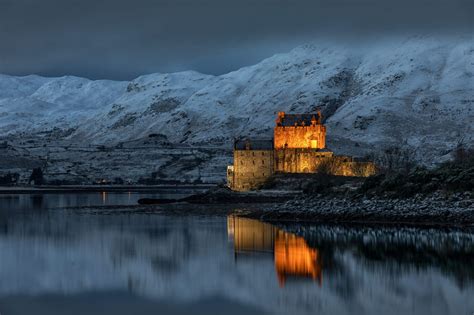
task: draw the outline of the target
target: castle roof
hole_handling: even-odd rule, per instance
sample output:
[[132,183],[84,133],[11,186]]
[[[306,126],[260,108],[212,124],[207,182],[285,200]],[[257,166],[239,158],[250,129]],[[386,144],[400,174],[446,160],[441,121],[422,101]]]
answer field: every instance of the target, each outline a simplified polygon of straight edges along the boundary
[[273,150],[274,148],[273,140],[271,139],[256,139],[246,138],[242,138],[240,139],[236,139],[234,143],[234,149],[237,150]]
[[279,116],[278,125],[281,126],[310,126],[312,125],[312,121],[315,120],[317,124],[320,123],[321,119],[322,118],[320,113],[300,114],[293,114],[281,113],[283,114]]

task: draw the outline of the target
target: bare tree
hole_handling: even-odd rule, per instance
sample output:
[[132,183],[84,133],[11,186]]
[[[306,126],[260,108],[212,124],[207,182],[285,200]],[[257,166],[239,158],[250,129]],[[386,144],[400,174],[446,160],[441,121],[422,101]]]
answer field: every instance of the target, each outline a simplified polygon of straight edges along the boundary
[[474,148],[467,148],[463,146],[465,145],[460,145],[454,150],[453,154],[454,162],[460,164],[474,164]]
[[333,175],[334,173],[335,166],[334,163],[334,159],[330,158],[325,158],[320,162],[316,168],[316,173],[324,175]]
[[407,174],[417,166],[415,155],[415,151],[408,147],[401,147],[393,146],[387,148],[376,154],[374,154],[373,159],[382,172],[398,172],[402,173]]
[[373,175],[377,173],[377,168],[375,164],[371,162],[353,162],[351,171],[352,169],[353,176],[360,177],[367,177]]

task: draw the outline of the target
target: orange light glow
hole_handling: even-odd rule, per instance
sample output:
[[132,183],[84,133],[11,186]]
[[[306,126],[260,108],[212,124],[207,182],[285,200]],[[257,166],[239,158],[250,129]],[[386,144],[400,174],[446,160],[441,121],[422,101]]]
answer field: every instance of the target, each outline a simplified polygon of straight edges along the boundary
[[322,267],[320,262],[320,258],[318,250],[310,248],[307,244],[304,238],[296,236],[296,235],[279,231],[275,240],[274,252],[275,266],[280,286],[284,286],[284,285],[288,276],[299,277],[309,277],[315,280],[318,280],[320,285],[322,284]]
[[234,251],[235,255],[249,253],[273,253],[274,263],[276,273],[279,285],[283,287],[288,277],[297,277],[310,278],[318,281],[320,286],[322,283],[322,265],[319,251],[310,247],[304,238],[280,230],[272,225],[255,220],[243,218],[232,215],[228,217],[227,224],[228,237],[234,246]]
[[[326,127],[321,122],[321,114],[318,113],[318,120],[314,114],[310,123],[307,124],[303,121],[298,120],[299,115],[290,115],[283,112],[279,112],[274,131],[274,149],[324,149],[326,145]],[[296,121],[294,125],[282,125],[283,121],[289,116],[293,117],[291,119]]]

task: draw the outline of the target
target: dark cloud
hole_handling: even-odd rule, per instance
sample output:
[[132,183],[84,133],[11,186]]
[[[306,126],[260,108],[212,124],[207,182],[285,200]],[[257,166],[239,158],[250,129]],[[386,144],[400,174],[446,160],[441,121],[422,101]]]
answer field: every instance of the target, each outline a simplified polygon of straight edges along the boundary
[[208,73],[223,73],[257,61],[276,52],[288,50],[301,43],[317,38],[343,39],[387,35],[413,31],[448,32],[468,31],[474,29],[474,0],[257,0],[79,0],[0,0],[0,72],[20,75],[34,73],[45,75],[71,74],[96,78],[128,79],[143,73],[176,71],[190,69]]

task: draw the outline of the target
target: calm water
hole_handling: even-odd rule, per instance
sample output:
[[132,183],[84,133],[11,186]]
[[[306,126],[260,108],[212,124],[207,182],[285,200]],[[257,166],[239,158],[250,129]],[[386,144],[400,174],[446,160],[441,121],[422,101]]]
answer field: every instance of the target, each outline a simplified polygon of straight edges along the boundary
[[192,190],[184,194],[171,191],[166,191],[162,193],[151,193],[130,192],[126,193],[120,192],[96,192],[60,194],[0,194],[0,210],[26,210],[51,209],[69,207],[76,207],[126,205],[136,205],[138,200],[142,198],[181,198],[192,194]]
[[256,221],[224,215],[194,216],[169,216],[108,210],[103,213],[86,208],[71,210],[66,207],[82,206],[132,204],[139,198],[151,195],[121,194],[72,194],[68,195],[18,195],[0,196],[0,311],[2,315],[21,314],[356,314],[474,314],[474,235],[471,231],[394,228],[379,229],[318,226],[286,226],[285,231],[278,227]]

